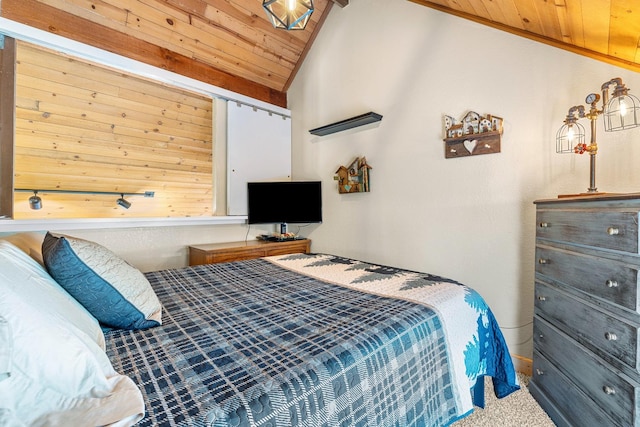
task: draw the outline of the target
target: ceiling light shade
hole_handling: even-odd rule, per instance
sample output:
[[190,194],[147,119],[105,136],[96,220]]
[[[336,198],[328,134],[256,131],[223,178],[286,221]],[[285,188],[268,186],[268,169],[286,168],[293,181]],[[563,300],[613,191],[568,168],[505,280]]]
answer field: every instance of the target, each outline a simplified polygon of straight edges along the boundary
[[116,204],[125,209],[129,209],[132,203],[124,199],[124,194],[121,194],[121,197],[117,199]]
[[34,210],[38,210],[42,208],[42,202],[41,198],[37,195],[37,191],[34,191],[34,195],[29,198],[29,204],[30,208]]
[[309,19],[314,10],[313,0],[263,0],[262,4],[272,25],[276,28],[291,30],[304,30]]

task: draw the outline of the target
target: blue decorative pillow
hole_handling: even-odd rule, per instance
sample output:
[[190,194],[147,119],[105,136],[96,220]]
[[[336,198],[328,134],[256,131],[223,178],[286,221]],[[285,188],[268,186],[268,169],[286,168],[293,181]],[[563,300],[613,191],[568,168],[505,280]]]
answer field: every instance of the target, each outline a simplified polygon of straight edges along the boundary
[[126,329],[144,329],[161,324],[161,304],[148,281],[141,272],[104,247],[96,243],[72,237],[47,233],[43,242],[42,249],[44,263],[52,277],[102,324],[108,327]]

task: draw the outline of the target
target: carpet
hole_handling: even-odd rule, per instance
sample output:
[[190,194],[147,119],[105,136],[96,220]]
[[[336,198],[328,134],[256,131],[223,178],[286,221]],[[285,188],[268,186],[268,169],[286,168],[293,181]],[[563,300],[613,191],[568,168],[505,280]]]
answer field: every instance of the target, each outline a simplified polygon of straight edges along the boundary
[[474,407],[474,412],[467,417],[452,424],[451,427],[494,427],[498,426],[503,427],[555,427],[553,422],[530,394],[527,387],[528,385],[529,377],[522,374],[518,373],[518,377],[521,387],[519,391],[515,392],[503,399],[497,399],[493,391],[493,386],[489,377],[485,378],[485,409]]

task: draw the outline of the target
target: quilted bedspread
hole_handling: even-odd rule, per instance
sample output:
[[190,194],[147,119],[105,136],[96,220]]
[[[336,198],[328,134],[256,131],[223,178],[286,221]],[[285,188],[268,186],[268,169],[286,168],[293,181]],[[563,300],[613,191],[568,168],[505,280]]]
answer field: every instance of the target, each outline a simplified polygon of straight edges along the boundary
[[148,413],[139,426],[446,426],[472,412],[472,390],[485,374],[493,377],[497,396],[503,397],[519,388],[504,340],[490,310],[476,291],[448,279],[323,254],[311,255],[297,254],[222,264],[214,264],[146,273],[163,306],[163,325],[142,331],[115,330],[107,333],[107,353],[117,371],[130,377],[141,387]]

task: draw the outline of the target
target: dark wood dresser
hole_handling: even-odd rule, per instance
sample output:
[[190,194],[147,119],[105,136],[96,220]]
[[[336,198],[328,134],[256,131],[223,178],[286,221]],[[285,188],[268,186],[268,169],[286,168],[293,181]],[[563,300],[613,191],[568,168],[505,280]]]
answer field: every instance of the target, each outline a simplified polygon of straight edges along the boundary
[[537,210],[533,374],[530,384],[531,393],[558,426],[639,426],[640,386],[639,328],[640,324],[638,272],[640,268],[639,233],[640,194],[601,195],[536,201]]

